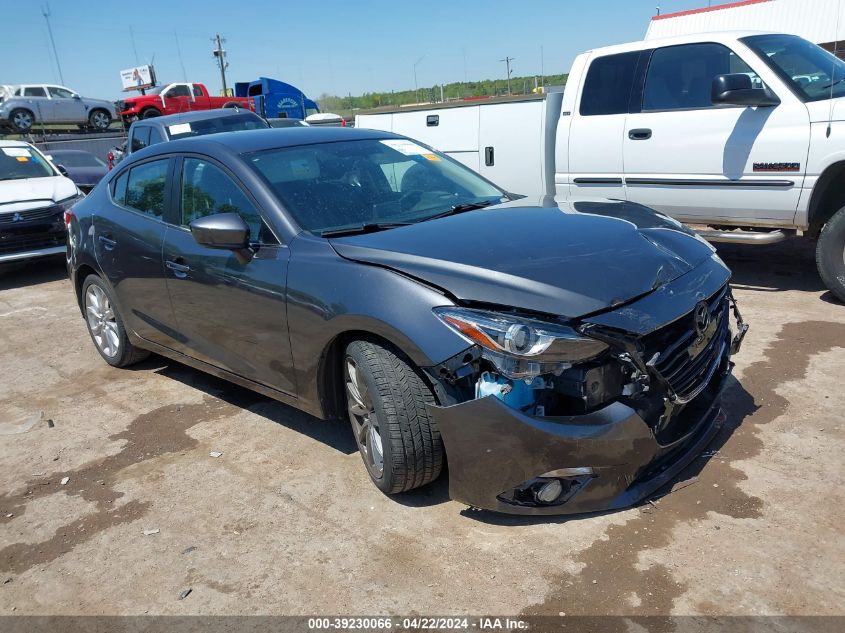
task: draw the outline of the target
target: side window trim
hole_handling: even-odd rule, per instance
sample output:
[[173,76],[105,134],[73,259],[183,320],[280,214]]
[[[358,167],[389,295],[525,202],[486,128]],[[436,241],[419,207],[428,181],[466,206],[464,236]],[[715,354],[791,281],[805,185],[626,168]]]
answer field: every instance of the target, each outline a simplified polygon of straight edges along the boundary
[[262,246],[284,246],[285,242],[279,237],[279,233],[268,219],[268,215],[249,190],[236,175],[224,165],[212,157],[203,154],[189,153],[178,155],[178,160],[173,172],[173,191],[171,195],[173,211],[169,225],[176,229],[190,232],[190,228],[181,224],[182,210],[182,200],[181,189],[183,180],[185,159],[189,158],[206,162],[219,169],[227,175],[257,211],[262,222],[270,232],[276,240],[276,244],[253,241]]

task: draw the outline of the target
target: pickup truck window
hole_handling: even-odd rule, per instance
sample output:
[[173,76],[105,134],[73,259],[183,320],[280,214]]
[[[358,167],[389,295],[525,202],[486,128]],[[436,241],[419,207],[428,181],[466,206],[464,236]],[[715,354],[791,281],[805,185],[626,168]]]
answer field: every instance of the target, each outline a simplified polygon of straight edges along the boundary
[[149,134],[148,145],[152,145],[158,143],[164,142],[164,139],[161,133],[158,129],[154,127],[149,127]]
[[32,97],[47,97],[44,87],[32,86],[30,87],[25,87],[23,96]]
[[582,116],[620,114],[628,112],[630,94],[634,80],[636,66],[640,55],[639,51],[605,56],[594,59],[590,66],[586,77],[579,111]]
[[749,74],[753,84],[761,88],[762,82],[749,66],[727,47],[714,43],[699,43],[661,48],[654,51],[649,64],[644,89],[642,111],[712,108],[711,89],[713,79],[719,74],[740,73]]
[[167,92],[165,96],[172,98],[177,97],[190,97],[191,95],[188,86],[183,84],[179,84],[174,86]]
[[203,90],[201,86],[195,84],[193,87],[193,92],[195,97],[201,97],[205,96]]
[[741,40],[748,46],[780,77],[791,86],[794,92],[804,101],[815,101],[845,96],[845,63],[827,51],[797,36],[772,34],[746,37]]
[[130,147],[130,152],[138,151],[148,146],[150,137],[150,126],[137,126],[132,132]]

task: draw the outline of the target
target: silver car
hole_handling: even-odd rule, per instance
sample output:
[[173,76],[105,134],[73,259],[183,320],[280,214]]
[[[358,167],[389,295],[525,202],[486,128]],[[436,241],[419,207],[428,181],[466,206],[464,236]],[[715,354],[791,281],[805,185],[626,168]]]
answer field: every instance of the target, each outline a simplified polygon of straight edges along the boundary
[[117,115],[112,101],[84,98],[71,89],[57,85],[35,84],[17,86],[10,96],[3,98],[0,92],[0,125],[10,126],[17,133],[28,133],[35,124],[74,124],[100,131],[106,131]]

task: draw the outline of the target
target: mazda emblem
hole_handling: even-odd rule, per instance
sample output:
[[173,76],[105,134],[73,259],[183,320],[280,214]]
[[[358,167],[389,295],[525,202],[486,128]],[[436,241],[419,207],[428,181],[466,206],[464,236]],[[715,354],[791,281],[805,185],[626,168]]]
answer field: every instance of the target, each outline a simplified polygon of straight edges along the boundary
[[694,310],[694,322],[697,334],[700,338],[704,335],[710,323],[710,319],[711,317],[708,305],[706,301],[700,301],[696,306]]

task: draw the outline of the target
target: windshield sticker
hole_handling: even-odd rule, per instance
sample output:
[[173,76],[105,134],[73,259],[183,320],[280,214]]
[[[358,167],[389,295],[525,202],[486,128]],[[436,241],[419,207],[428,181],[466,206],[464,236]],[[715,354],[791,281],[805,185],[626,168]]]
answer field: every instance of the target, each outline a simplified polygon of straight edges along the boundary
[[15,159],[19,162],[28,162],[30,159],[30,157],[28,156],[16,156]]
[[191,127],[190,123],[182,123],[180,124],[170,125],[168,128],[170,134],[173,135],[189,133],[191,132]]
[[431,151],[413,142],[399,139],[387,139],[379,141],[383,144],[405,155],[412,156],[414,155],[431,156]]
[[7,148],[2,148],[2,150],[7,156],[12,157],[28,159],[31,155],[30,151],[27,148],[9,147]]
[[422,156],[426,159],[430,161],[441,161],[440,157],[434,154],[429,153],[422,154]]

